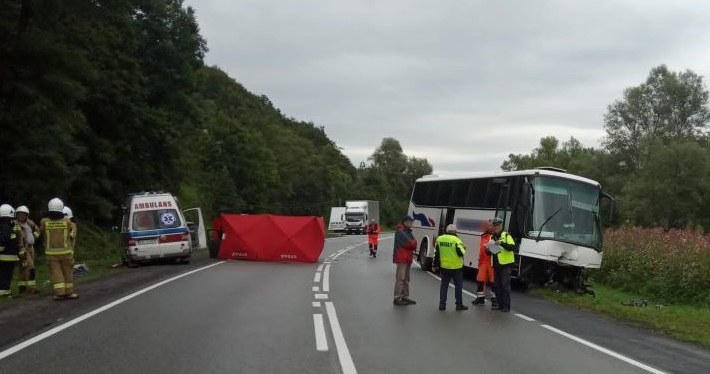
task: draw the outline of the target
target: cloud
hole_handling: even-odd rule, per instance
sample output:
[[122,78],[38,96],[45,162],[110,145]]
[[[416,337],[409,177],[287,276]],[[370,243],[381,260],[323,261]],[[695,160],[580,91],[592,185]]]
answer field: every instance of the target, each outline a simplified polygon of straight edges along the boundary
[[508,153],[526,153],[537,146],[540,138],[551,134],[563,140],[575,135],[585,146],[596,146],[604,133],[602,125],[606,106],[622,96],[624,88],[641,83],[652,67],[664,63],[674,70],[691,69],[706,76],[710,73],[710,3],[699,1],[507,1],[420,1],[388,0],[287,2],[270,0],[195,0],[185,2],[195,8],[200,26],[210,48],[206,62],[217,65],[254,92],[267,95],[286,115],[320,124],[356,165],[370,155],[384,136],[399,139],[408,154],[428,158],[437,171],[452,173],[498,169]]

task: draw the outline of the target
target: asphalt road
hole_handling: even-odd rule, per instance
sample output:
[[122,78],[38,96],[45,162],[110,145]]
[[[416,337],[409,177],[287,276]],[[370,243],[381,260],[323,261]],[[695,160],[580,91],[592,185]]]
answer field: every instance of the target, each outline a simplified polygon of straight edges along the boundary
[[435,373],[458,372],[489,373],[647,373],[651,372],[710,373],[710,353],[705,350],[641,332],[623,325],[520,294],[513,295],[513,313],[506,314],[476,307],[464,312],[438,311],[438,281],[415,267],[412,272],[411,295],[420,304],[404,307],[392,305],[393,267],[391,260],[392,241],[389,234],[382,239],[380,258],[369,259],[362,235],[329,239],[319,264],[298,264],[243,262],[214,263],[203,269],[128,296],[65,325],[55,324],[29,341],[19,341],[0,352],[0,373],[339,373]]

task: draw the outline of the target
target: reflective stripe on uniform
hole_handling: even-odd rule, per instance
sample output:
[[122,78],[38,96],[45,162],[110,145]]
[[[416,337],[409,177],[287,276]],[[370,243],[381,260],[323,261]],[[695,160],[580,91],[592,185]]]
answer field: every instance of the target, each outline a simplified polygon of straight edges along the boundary
[[0,261],[11,262],[16,262],[20,260],[18,256],[16,255],[4,255],[0,254]]
[[73,283],[65,283],[65,288],[73,288]]
[[36,281],[32,280],[30,281],[25,282],[27,283],[27,286],[32,287],[36,286]]
[[45,251],[45,255],[53,256],[58,255],[68,255],[73,254],[73,250],[65,250],[65,251],[58,252],[60,251],[46,252]]
[[9,290],[0,290],[0,296],[10,295],[11,293],[11,291]]
[[28,282],[26,281],[18,281],[17,284],[19,286],[27,286],[28,284]]
[[57,289],[62,289],[66,288],[65,283],[61,282],[63,283],[57,283],[53,284],[53,288],[56,290]]

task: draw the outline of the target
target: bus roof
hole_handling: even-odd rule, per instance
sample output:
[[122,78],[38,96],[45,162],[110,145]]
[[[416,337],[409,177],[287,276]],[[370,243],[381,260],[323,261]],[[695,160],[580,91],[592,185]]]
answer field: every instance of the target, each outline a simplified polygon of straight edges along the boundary
[[459,176],[446,176],[430,175],[424,176],[416,180],[416,182],[428,182],[454,180],[462,180],[486,178],[490,178],[514,176],[543,175],[552,176],[574,180],[595,185],[601,187],[599,183],[593,180],[572,174],[548,170],[542,169],[530,169],[528,170],[506,171],[472,173]]

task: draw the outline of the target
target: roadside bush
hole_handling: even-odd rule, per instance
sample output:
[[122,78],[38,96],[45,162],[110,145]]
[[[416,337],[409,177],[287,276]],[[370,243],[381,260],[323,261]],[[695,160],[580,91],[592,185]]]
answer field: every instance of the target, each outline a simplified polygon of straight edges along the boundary
[[92,224],[80,222],[79,224],[76,249],[75,256],[76,262],[86,262],[96,264],[100,264],[120,261],[121,256],[120,251],[120,239],[118,234],[100,228]]
[[616,229],[610,229],[605,232],[604,257],[601,269],[595,276],[597,280],[609,286],[644,295],[653,301],[688,304],[710,307],[710,236],[691,230],[677,230],[649,229],[633,227],[623,227]]

